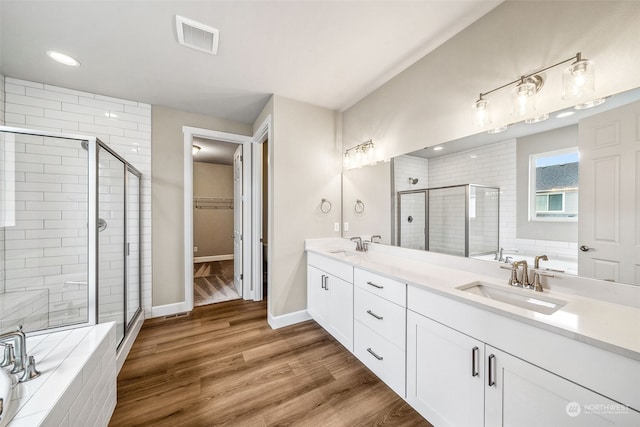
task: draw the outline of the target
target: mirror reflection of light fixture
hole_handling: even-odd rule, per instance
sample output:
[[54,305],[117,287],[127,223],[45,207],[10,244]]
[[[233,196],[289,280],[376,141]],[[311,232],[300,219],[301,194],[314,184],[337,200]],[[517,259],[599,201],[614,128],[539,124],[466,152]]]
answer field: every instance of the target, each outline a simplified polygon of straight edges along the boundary
[[606,98],[597,98],[574,106],[575,110],[579,110],[588,109],[594,107],[604,104],[606,102]]
[[508,129],[508,126],[501,126],[503,127],[499,127],[491,129],[486,132],[489,134],[498,134],[504,132]]
[[582,58],[581,51],[574,56],[529,74],[521,76],[517,79],[489,91],[480,93],[478,100],[472,105],[474,125],[483,128],[491,123],[491,117],[489,109],[489,102],[485,97],[492,93],[510,86],[515,85],[512,91],[513,114],[517,117],[532,121],[535,117],[535,97],[545,83],[541,73],[563,64],[573,61],[563,72],[563,99],[575,99],[582,98],[594,91],[594,73],[595,69],[593,61]]
[[344,167],[348,169],[351,168],[355,168],[363,166],[372,163],[374,159],[374,144],[371,139],[354,147],[349,148],[345,151],[344,158]]
[[201,147],[197,145],[193,144],[195,145],[192,145],[192,155],[196,156],[195,155],[201,150]]
[[544,113],[544,114],[536,116],[531,117],[527,119],[525,119],[525,123],[530,124],[538,123],[546,120],[549,118],[549,114],[548,113]]

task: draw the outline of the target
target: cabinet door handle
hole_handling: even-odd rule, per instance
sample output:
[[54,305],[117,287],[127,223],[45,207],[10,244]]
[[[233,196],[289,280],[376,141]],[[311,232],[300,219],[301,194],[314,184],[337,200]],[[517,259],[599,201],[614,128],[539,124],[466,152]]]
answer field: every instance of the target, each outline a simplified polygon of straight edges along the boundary
[[378,285],[369,281],[368,280],[367,284],[374,287],[378,289],[383,289],[384,287],[380,285]]
[[478,364],[479,349],[476,345],[472,350],[472,377],[475,377],[479,375]]
[[383,320],[383,316],[380,316],[374,313],[370,310],[367,310],[367,313],[375,318],[379,320]]
[[495,356],[496,355],[492,354],[488,356],[488,386],[493,386],[496,384],[495,377]]
[[368,352],[376,358],[377,360],[382,361],[383,359],[383,357],[375,353],[371,348],[367,348],[367,352]]
[[322,275],[321,278],[321,286],[324,290],[325,288],[325,280],[326,276],[324,275]]
[[324,289],[328,291],[329,290],[328,287],[328,280],[329,276],[325,276],[324,281]]

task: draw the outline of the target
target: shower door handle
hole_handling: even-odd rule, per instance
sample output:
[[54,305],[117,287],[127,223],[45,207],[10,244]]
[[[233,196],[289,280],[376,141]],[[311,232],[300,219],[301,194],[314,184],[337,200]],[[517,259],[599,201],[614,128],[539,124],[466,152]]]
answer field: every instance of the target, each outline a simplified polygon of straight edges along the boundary
[[131,243],[127,242],[126,253],[127,256],[131,255],[130,254],[130,244]]

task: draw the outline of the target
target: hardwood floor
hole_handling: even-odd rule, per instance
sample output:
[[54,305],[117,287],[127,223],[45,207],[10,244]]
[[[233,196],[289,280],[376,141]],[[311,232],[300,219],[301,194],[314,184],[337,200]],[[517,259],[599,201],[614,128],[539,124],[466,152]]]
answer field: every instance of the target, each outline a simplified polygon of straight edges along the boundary
[[234,284],[234,260],[227,260],[225,261],[219,261],[200,263],[194,263],[194,305],[198,306],[216,303],[241,298],[236,290]]
[[187,316],[168,319],[157,318],[146,320],[118,378],[118,401],[110,426],[313,426],[430,426],[427,422],[318,325],[313,320],[272,331],[266,321],[266,302],[234,301],[198,307]]

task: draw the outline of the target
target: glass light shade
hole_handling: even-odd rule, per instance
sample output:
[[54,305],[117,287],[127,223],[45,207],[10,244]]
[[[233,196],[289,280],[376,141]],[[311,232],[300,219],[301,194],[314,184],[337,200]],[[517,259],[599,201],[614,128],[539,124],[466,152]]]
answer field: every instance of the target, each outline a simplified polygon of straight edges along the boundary
[[504,132],[508,129],[508,126],[503,126],[495,128],[494,128],[487,131],[488,134],[498,134]]
[[544,121],[548,119],[549,118],[549,114],[545,113],[544,114],[536,116],[531,117],[525,120],[525,123],[530,124],[532,124]]
[[595,67],[593,61],[587,60],[579,60],[572,64],[563,71],[563,99],[579,99],[592,93],[595,89]]
[[482,128],[491,123],[491,118],[490,114],[489,103],[486,99],[480,98],[472,105],[473,115],[473,122],[475,126]]
[[513,112],[515,115],[520,117],[533,115],[535,111],[535,105],[536,87],[535,83],[527,81],[522,81],[512,90],[512,102]]
[[193,145],[192,148],[192,155],[196,155],[201,149],[201,147],[196,145]]
[[598,98],[579,104],[578,104],[573,107],[577,110],[580,110],[592,108],[603,104],[607,100],[604,98]]

